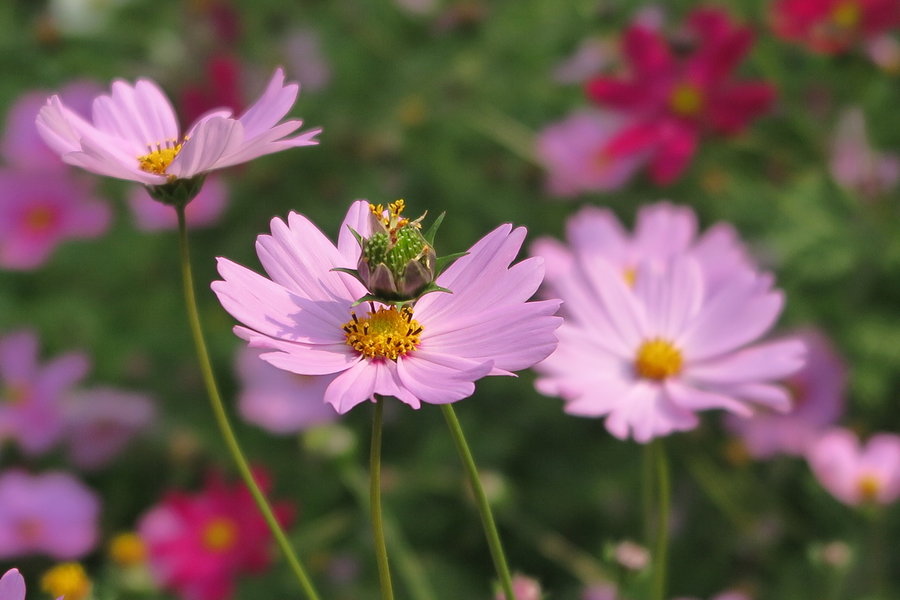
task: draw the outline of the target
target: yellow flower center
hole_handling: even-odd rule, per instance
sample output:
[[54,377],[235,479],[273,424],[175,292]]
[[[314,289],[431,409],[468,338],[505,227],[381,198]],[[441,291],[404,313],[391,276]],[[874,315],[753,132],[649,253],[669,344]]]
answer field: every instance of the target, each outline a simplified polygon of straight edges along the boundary
[[635,364],[635,369],[638,375],[647,379],[662,380],[680,373],[683,365],[683,359],[680,351],[669,341],[657,338],[646,342],[639,348]]
[[635,267],[626,267],[623,272],[623,276],[627,285],[633,288],[635,284],[637,272]]
[[870,502],[875,500],[881,488],[880,480],[875,475],[869,474],[864,474],[859,479],[857,483],[858,489],[863,501]]
[[117,534],[109,543],[109,555],[114,562],[122,566],[131,566],[140,564],[144,561],[146,554],[146,549],[140,537],[136,534],[131,532]]
[[175,143],[175,140],[171,140],[163,147],[160,143],[155,144],[155,151],[153,145],[148,145],[149,153],[137,158],[141,170],[158,175],[165,175],[168,167],[182,149],[183,143]]
[[861,19],[861,11],[859,5],[855,2],[850,1],[840,3],[834,7],[831,13],[831,21],[840,28],[849,29],[855,28],[859,23]]
[[683,83],[676,86],[669,99],[669,105],[672,111],[679,115],[687,117],[696,116],[703,109],[704,99],[701,90],[692,84],[687,83]]
[[221,517],[211,520],[205,527],[202,535],[204,547],[208,550],[214,552],[221,552],[230,549],[236,543],[237,537],[237,527],[232,519]]
[[80,563],[62,563],[53,567],[44,573],[41,579],[41,588],[55,598],[62,597],[66,600],[82,600],[88,597],[91,587],[91,582]]
[[32,231],[44,231],[54,224],[56,220],[56,215],[54,211],[48,207],[44,206],[37,206],[29,209],[25,216],[25,223],[27,228]]
[[359,318],[353,312],[351,320],[344,324],[342,328],[346,335],[346,343],[367,358],[385,358],[393,360],[414,350],[420,342],[420,335],[423,329],[419,323],[412,318],[412,309],[408,307],[398,309],[391,307],[387,309],[382,308],[374,312],[369,312],[367,317]]

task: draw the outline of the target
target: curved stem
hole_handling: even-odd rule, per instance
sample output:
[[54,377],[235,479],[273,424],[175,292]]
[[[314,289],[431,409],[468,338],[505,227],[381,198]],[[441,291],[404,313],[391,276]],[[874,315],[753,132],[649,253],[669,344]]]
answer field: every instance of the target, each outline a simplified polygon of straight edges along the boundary
[[375,552],[378,570],[381,594],[382,600],[393,600],[393,592],[382,517],[381,494],[381,456],[382,436],[383,400],[376,397],[373,420],[370,456],[370,508],[373,531]]
[[306,595],[309,600],[320,600],[312,584],[300,562],[290,545],[269,504],[254,478],[229,422],[215,379],[201,326],[194,288],[190,258],[184,206],[175,206],[178,217],[179,240],[181,268],[187,314],[203,379],[205,384],[216,421],[226,445],[244,482],[248,488],[260,512],[267,523]]
[[488,544],[498,577],[506,600],[516,600],[512,585],[510,572],[506,561],[501,542],[491,509],[480,480],[476,464],[464,436],[463,431],[451,404],[441,405],[441,409],[449,428],[459,455],[467,472]]
[[667,563],[669,536],[669,525],[671,485],[668,461],[662,439],[657,439],[652,442],[655,447],[654,458],[657,481],[656,485],[658,496],[658,515],[657,532],[654,549],[653,590],[652,599],[657,600],[664,600],[666,591]]

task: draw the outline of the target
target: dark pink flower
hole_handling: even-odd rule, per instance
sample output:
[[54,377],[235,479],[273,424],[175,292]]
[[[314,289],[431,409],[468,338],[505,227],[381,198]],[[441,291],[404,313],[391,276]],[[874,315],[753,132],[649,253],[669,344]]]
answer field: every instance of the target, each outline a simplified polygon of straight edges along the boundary
[[803,44],[814,51],[824,53],[836,53],[846,50],[861,40],[868,40],[897,26],[900,22],[900,4],[895,0],[776,0],[771,7],[772,26],[776,34],[785,39]]
[[[185,216],[188,227],[193,229],[213,226],[219,221],[228,205],[228,188],[221,178],[214,175],[207,178],[203,187],[197,195],[185,208]],[[153,199],[144,187],[134,187],[127,199],[138,229],[146,231],[156,231],[170,229],[176,229],[178,224],[177,213],[168,206]]]
[[650,176],[657,184],[667,184],[677,179],[692,158],[702,136],[709,131],[725,134],[735,134],[769,108],[775,96],[775,88],[764,82],[734,81],[731,75],[751,47],[753,39],[751,31],[732,22],[725,13],[714,9],[697,9],[689,16],[688,25],[696,43],[692,51],[681,59],[660,32],[641,25],[632,25],[624,34],[622,51],[630,67],[626,77],[604,76],[595,78],[586,85],[587,95],[597,104],[624,112],[633,118],[633,124],[625,128],[608,143],[606,150],[613,156],[619,157],[650,153]]
[[[222,600],[232,595],[236,577],[241,574],[261,571],[269,566],[271,533],[247,489],[241,484],[229,485],[217,476],[211,476],[202,492],[192,494],[172,492],[142,517],[138,526],[139,533],[147,547],[150,570],[160,584],[175,591],[186,600]],[[290,520],[290,506],[276,505],[275,510],[280,522],[285,523]],[[258,473],[257,479],[264,490],[270,486]]]
[[211,110],[223,108],[229,109],[234,113],[240,113],[244,106],[241,90],[241,65],[235,57],[222,53],[213,56],[206,61],[203,77],[188,84],[182,89],[180,108],[184,122],[194,122]]

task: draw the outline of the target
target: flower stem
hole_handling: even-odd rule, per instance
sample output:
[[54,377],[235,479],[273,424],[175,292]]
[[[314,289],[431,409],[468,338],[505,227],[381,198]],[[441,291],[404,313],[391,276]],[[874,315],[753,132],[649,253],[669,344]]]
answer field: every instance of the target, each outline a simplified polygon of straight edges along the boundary
[[516,600],[513,590],[510,572],[504,554],[501,542],[491,509],[479,477],[478,470],[452,405],[444,404],[441,409],[449,428],[460,458],[463,463],[468,475],[495,568],[506,600]]
[[223,438],[243,480],[250,492],[260,512],[267,523],[306,595],[309,600],[319,600],[319,597],[299,560],[291,547],[268,502],[255,480],[230,424],[218,388],[207,349],[200,321],[194,288],[189,249],[184,205],[175,206],[178,217],[179,240],[181,268],[187,314],[203,379],[205,384],[215,418]]
[[658,504],[657,528],[654,549],[654,563],[652,583],[652,600],[664,600],[666,596],[667,559],[668,551],[671,484],[668,460],[662,439],[658,438],[652,442],[655,467],[657,477],[656,488]]
[[370,456],[370,508],[373,531],[375,550],[382,600],[393,600],[393,591],[382,517],[381,494],[381,458],[383,407],[383,400],[376,397],[373,420]]

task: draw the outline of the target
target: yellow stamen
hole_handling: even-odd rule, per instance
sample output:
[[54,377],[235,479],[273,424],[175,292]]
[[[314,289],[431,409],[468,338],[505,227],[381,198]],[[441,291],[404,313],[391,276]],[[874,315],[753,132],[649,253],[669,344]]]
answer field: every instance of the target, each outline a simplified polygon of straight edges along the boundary
[[233,520],[222,517],[213,520],[205,526],[203,533],[203,544],[206,549],[215,552],[221,552],[229,549],[234,546],[237,540],[237,528]]
[[857,483],[858,489],[863,501],[867,502],[871,502],[875,500],[879,493],[881,488],[881,483],[878,477],[872,474],[864,474],[859,479]]
[[29,209],[25,216],[25,223],[27,228],[32,231],[43,231],[49,228],[56,220],[56,215],[54,211],[48,207],[44,206],[37,206]]
[[861,20],[861,11],[857,2],[851,1],[847,2],[843,2],[835,6],[831,13],[831,21],[840,28],[847,29],[855,29]]
[[41,588],[55,598],[64,597],[64,600],[82,600],[88,597],[91,587],[91,582],[81,565],[74,563],[62,563],[55,566],[44,573],[41,579]]
[[656,380],[662,380],[680,373],[683,363],[681,352],[669,341],[657,338],[646,342],[639,348],[637,357],[635,361],[635,369],[638,375],[645,378]]
[[131,532],[117,534],[109,543],[109,555],[114,562],[122,566],[131,566],[140,564],[144,561],[146,554],[146,549],[140,537],[136,534]]
[[676,114],[687,117],[695,116],[702,110],[704,103],[704,99],[701,90],[692,84],[686,83],[677,85],[669,99],[669,106]]
[[156,149],[154,150],[152,145],[148,146],[151,151],[147,154],[137,158],[141,170],[159,175],[166,175],[166,170],[181,150],[183,143],[175,144],[174,140],[168,143],[165,147],[158,143],[155,145]]
[[386,358],[392,360],[409,353],[419,345],[422,326],[412,318],[412,309],[405,307],[398,310],[394,307],[386,309],[379,309],[375,312],[369,312],[368,316],[360,319],[353,312],[352,319],[342,326],[346,336],[346,343],[367,358]]
[[635,284],[637,272],[635,267],[626,267],[623,272],[623,276],[628,286],[633,288]]

